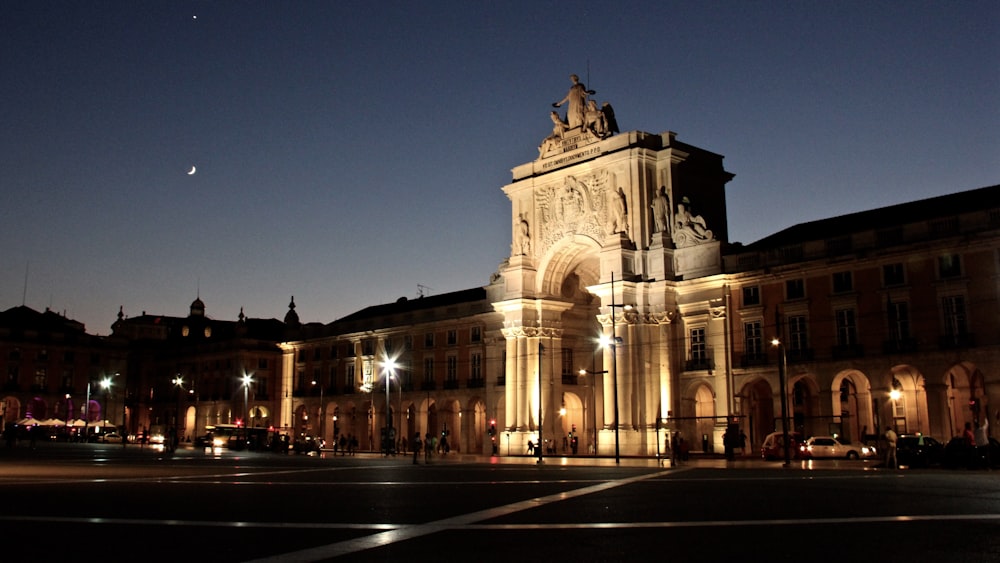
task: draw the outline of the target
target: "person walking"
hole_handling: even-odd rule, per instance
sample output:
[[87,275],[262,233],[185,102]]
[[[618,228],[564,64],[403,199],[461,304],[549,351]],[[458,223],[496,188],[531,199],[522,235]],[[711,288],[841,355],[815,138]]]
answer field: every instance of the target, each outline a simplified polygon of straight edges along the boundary
[[987,414],[977,425],[974,433],[974,437],[977,455],[977,464],[984,465],[988,471],[991,467],[991,462],[989,452],[989,442],[988,431],[989,423]]
[[417,432],[414,437],[412,444],[413,458],[413,464],[418,464],[418,457],[420,452],[422,448],[422,444],[419,432]]
[[896,455],[897,451],[897,442],[898,436],[888,425],[886,428],[885,437],[887,443],[886,464],[886,468],[898,468],[898,463]]

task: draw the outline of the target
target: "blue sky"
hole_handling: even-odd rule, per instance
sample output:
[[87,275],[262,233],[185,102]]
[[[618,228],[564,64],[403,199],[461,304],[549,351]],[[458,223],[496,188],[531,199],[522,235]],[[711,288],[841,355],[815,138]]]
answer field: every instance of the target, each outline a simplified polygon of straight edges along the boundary
[[434,294],[484,285],[510,250],[509,203],[501,191],[515,166],[535,159],[539,141],[550,132],[549,105],[566,94],[572,72],[614,106],[621,130],[676,131],[680,140],[724,155],[726,168],[735,174],[727,196],[731,240],[750,243],[791,224],[1000,183],[1000,2],[592,2],[40,1],[4,0],[0,5],[0,179],[5,201],[0,213],[0,310],[19,305],[53,309],[85,323],[91,332],[107,334],[117,312],[183,315],[199,291],[211,318],[282,317],[292,294],[302,320],[328,322],[363,307],[418,295],[418,283]]

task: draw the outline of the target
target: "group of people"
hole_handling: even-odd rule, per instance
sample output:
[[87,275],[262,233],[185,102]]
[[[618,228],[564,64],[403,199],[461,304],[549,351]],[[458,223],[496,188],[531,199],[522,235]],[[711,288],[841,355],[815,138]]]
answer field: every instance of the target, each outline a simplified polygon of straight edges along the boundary
[[447,455],[450,451],[450,446],[447,438],[447,434],[443,433],[440,440],[435,436],[429,433],[425,434],[424,439],[421,439],[420,432],[416,432],[411,443],[413,456],[413,464],[419,464],[419,453],[423,450],[425,463],[430,463],[432,457],[435,452],[441,455]]
[[333,441],[333,451],[335,456],[339,452],[341,456],[348,455],[355,455],[359,445],[357,437],[352,434],[345,435],[341,433],[338,438]]

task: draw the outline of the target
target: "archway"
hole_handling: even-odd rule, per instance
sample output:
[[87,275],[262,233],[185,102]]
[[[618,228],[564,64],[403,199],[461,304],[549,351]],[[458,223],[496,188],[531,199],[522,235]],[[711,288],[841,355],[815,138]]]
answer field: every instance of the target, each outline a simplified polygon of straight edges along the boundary
[[833,420],[829,417],[820,417],[819,412],[819,388],[816,382],[811,376],[801,375],[789,381],[788,386],[788,391],[790,395],[788,403],[789,414],[792,419],[792,428],[806,437],[814,435],[827,435],[830,431],[829,425]]
[[747,432],[750,442],[749,446],[753,448],[757,444],[761,444],[768,434],[778,429],[776,423],[777,416],[774,404],[774,398],[775,394],[767,380],[761,378],[747,383],[741,393],[742,407],[741,411],[747,419]]
[[694,396],[694,436],[692,436],[696,445],[706,446],[713,451],[714,434],[716,419],[715,396],[711,389],[708,385],[702,384],[697,387]]
[[847,370],[836,375],[832,382],[832,411],[835,418],[839,417],[840,423],[840,433],[846,441],[863,441],[867,435],[879,433],[876,422],[873,418],[871,406],[871,387],[868,378],[862,373],[856,370]]
[[578,448],[576,452],[573,452],[574,439],[579,449],[580,437],[584,432],[585,426],[585,421],[584,404],[582,400],[576,393],[567,391],[562,393],[562,405],[560,411],[561,414],[560,419],[562,434],[560,449],[561,453],[580,453]]

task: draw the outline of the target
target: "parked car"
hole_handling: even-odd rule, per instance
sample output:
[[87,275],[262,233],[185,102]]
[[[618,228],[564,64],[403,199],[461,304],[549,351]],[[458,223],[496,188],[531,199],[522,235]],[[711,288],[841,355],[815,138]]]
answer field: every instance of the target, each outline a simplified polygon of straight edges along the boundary
[[854,459],[875,457],[876,449],[870,446],[858,443],[844,443],[832,436],[816,436],[808,439],[800,446],[800,456],[805,459],[824,458],[839,458]]
[[905,434],[897,437],[897,464],[912,467],[928,467],[941,464],[944,454],[944,445],[935,438],[918,434]]
[[[943,467],[952,469],[961,468],[977,469],[987,467],[987,458],[974,446],[967,446],[963,437],[958,436],[951,439],[944,448],[941,463]],[[989,466],[995,468],[1000,466],[1000,442],[990,436],[988,450]]]
[[112,432],[113,433],[103,434],[101,441],[105,443],[122,443],[123,438],[120,434]]
[[[761,447],[761,457],[766,460],[784,459],[783,432],[772,432],[765,437]],[[802,440],[801,434],[794,432],[789,432],[789,447],[790,457],[798,458],[800,454],[799,445]]]

